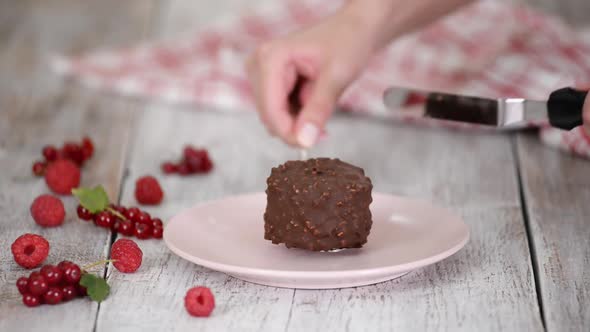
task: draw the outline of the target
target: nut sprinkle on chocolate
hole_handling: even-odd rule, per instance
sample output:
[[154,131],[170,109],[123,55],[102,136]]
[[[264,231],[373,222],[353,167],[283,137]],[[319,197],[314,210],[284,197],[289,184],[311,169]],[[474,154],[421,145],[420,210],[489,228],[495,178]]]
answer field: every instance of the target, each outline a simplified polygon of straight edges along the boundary
[[275,244],[284,243],[287,248],[297,248],[315,251],[325,251],[348,248],[359,248],[366,243],[372,224],[370,208],[372,185],[371,181],[364,173],[363,169],[349,164],[338,159],[319,158],[303,161],[289,161],[272,169],[271,174],[267,181],[267,207],[264,215],[265,225],[265,238]]

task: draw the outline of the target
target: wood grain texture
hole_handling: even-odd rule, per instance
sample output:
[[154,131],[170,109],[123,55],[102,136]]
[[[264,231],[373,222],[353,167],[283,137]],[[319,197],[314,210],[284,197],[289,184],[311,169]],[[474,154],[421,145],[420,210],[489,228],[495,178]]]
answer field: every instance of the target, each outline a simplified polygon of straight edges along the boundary
[[362,120],[338,119],[329,130],[330,140],[312,154],[317,155],[337,156],[363,167],[372,179],[377,191],[422,198],[450,208],[460,213],[471,228],[471,240],[464,249],[454,256],[440,263],[409,274],[400,279],[369,287],[318,292],[296,290],[288,331],[325,330],[364,331],[462,331],[537,331],[542,330],[526,237],[519,201],[518,186],[513,166],[514,162],[508,138],[501,135],[479,135],[404,127]]
[[590,327],[590,203],[590,166],[587,160],[566,155],[558,151],[547,149],[535,137],[520,135],[518,142],[518,149],[523,188],[528,209],[529,226],[532,238],[534,252],[538,263],[538,276],[547,329],[549,331],[587,331]]
[[51,251],[46,262],[55,264],[64,258],[84,264],[105,257],[110,238],[108,233],[79,221],[76,215],[74,198],[63,197],[67,215],[64,225],[54,229],[44,229],[36,225],[29,214],[29,207],[35,196],[49,192],[42,178],[34,178],[31,174],[32,161],[41,158],[41,148],[46,144],[60,144],[66,140],[80,140],[83,135],[91,135],[97,146],[96,154],[84,169],[82,183],[86,185],[104,184],[111,197],[117,196],[125,151],[125,144],[131,115],[128,101],[107,99],[84,90],[69,86],[55,77],[47,68],[48,56],[54,52],[77,52],[90,45],[116,44],[139,38],[149,14],[149,8],[139,1],[116,5],[120,9],[114,14],[105,1],[100,4],[83,4],[73,1],[16,1],[0,9],[0,83],[0,235],[2,246],[0,253],[0,331],[62,331],[66,330],[91,331],[94,326],[98,305],[87,300],[79,300],[63,305],[31,309],[24,307],[14,284],[17,278],[30,272],[16,265],[9,250],[10,244],[23,233],[31,232],[43,235],[51,243]]
[[[166,220],[182,210],[202,201],[240,193],[263,190],[271,167],[280,161],[294,158],[296,154],[278,141],[270,140],[256,118],[251,115],[238,115],[234,116],[205,112],[183,112],[168,108],[151,107],[142,114],[134,141],[122,198],[123,205],[136,205],[134,195],[135,181],[140,175],[151,174],[158,176],[166,194],[163,204],[159,207],[146,209],[152,214]],[[161,240],[146,240],[138,242],[144,253],[144,263],[136,274],[124,275],[109,268],[109,281],[113,287],[113,294],[102,304],[98,318],[97,331],[113,331],[133,327],[138,331],[185,330],[214,331],[271,331],[282,330],[286,326],[293,294],[293,290],[275,288],[253,285],[189,263],[171,253]],[[161,161],[179,158],[185,143],[207,147],[216,166],[210,175],[189,177],[163,176],[159,169]],[[215,294],[217,306],[212,317],[205,319],[196,319],[189,316],[183,306],[183,299],[187,289],[200,285],[210,287]],[[203,234],[195,236],[208,236],[205,228]],[[143,317],[140,321],[132,317]]]

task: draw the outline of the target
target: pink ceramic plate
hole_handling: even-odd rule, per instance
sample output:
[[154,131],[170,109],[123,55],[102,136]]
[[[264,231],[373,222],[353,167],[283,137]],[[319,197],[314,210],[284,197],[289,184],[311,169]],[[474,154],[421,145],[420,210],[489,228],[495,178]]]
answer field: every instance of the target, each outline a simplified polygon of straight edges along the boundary
[[312,252],[275,245],[264,239],[263,215],[266,203],[265,193],[254,193],[201,204],[185,211],[171,219],[165,228],[164,239],[168,247],[179,256],[197,264],[219,271],[250,282],[277,287],[319,289],[350,287],[372,284],[396,278],[416,269],[439,261],[455,253],[465,245],[469,237],[468,227],[459,217],[448,211],[417,200],[383,194],[374,194],[371,209],[373,216],[373,226],[366,245],[360,249],[350,249],[337,252]]

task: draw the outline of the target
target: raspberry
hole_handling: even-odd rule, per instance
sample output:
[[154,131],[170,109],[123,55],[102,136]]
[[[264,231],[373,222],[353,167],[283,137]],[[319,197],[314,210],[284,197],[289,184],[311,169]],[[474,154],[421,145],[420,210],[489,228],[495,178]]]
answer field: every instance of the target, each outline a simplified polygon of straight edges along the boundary
[[159,204],[162,200],[164,194],[156,178],[152,176],[145,176],[140,178],[136,181],[135,196],[137,200],[140,204],[151,205],[155,205]]
[[80,170],[72,160],[62,159],[49,164],[45,172],[45,180],[49,188],[57,194],[70,195],[72,189],[78,187],[80,183],[80,176],[81,178]]
[[208,317],[211,313],[215,306],[215,302],[214,297],[209,288],[205,287],[196,287],[189,289],[185,296],[185,307],[189,314],[193,316],[200,317]]
[[25,268],[30,269],[38,266],[45,260],[48,255],[50,247],[48,241],[39,235],[27,233],[22,235],[13,242],[11,249],[16,263]]
[[34,200],[30,208],[30,213],[37,224],[44,227],[53,227],[61,225],[64,221],[65,213],[64,205],[60,199],[49,194],[45,194],[38,197]]
[[133,273],[141,266],[143,253],[139,247],[134,241],[127,239],[118,239],[113,245],[111,251],[111,259],[116,260],[113,264],[120,272],[127,273]]

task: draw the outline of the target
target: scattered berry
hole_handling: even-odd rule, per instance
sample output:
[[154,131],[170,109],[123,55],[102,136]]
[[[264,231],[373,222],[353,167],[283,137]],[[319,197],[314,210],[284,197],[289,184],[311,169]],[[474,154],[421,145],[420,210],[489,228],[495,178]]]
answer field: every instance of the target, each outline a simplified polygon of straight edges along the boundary
[[106,211],[102,211],[94,216],[94,222],[97,226],[105,228],[111,228],[114,222],[114,217],[111,213]]
[[72,161],[78,165],[78,166],[82,166],[84,161],[84,157],[83,154],[82,149],[78,144],[71,142],[66,142],[63,147],[62,150],[63,157]]
[[63,275],[63,271],[56,266],[50,265],[46,265],[41,268],[40,272],[43,277],[47,282],[50,285],[57,285],[61,283]]
[[142,211],[137,215],[136,219],[136,222],[141,224],[145,224],[149,225],[152,224],[152,220],[150,214],[144,211]]
[[177,173],[181,175],[186,175],[202,173],[207,173],[211,171],[213,167],[213,164],[206,149],[198,149],[189,145],[184,148],[181,160],[176,163],[167,161],[167,162],[162,163],[161,168],[164,174],[170,174]]
[[44,294],[49,288],[49,286],[46,280],[41,276],[35,276],[33,277],[29,277],[28,286],[29,293],[36,296],[40,296]]
[[72,189],[78,187],[80,183],[80,176],[81,178],[80,170],[74,162],[66,159],[62,159],[51,163],[47,168],[45,172],[45,180],[49,188],[57,194],[70,195]]
[[89,159],[93,156],[94,150],[94,145],[93,143],[89,137],[84,137],[82,141],[82,145],[81,147],[82,153],[84,160],[88,160]]
[[66,282],[70,284],[77,284],[80,280],[82,274],[81,270],[79,266],[75,264],[71,264],[66,267],[63,271],[63,277]]
[[48,145],[50,146],[45,146],[42,151],[42,153],[46,161],[51,162],[56,160],[58,156],[58,152],[56,148],[54,146]]
[[11,247],[12,253],[17,264],[25,268],[30,269],[40,265],[47,257],[50,249],[48,241],[39,235],[27,233],[21,236],[15,240]]
[[139,239],[147,239],[151,237],[152,235],[152,230],[150,225],[148,224],[141,223],[137,223],[135,224],[134,235]]
[[161,187],[156,178],[152,176],[143,176],[136,181],[135,196],[137,200],[140,204],[151,205],[157,205],[162,201],[164,194]]
[[166,162],[161,165],[161,166],[163,173],[167,174],[171,174],[179,172],[178,171],[178,166],[171,162]]
[[38,161],[33,164],[32,169],[33,174],[37,176],[42,176],[45,172],[47,165],[45,162]]
[[24,294],[23,297],[23,302],[26,306],[31,307],[35,307],[40,305],[41,303],[40,298],[31,294]]
[[65,216],[65,210],[62,201],[58,198],[48,194],[44,194],[36,198],[33,202],[30,208],[30,213],[37,224],[44,227],[53,227],[61,225],[63,223]]
[[29,278],[25,277],[21,277],[17,279],[16,285],[18,290],[20,294],[24,295],[28,293],[29,292],[28,288],[28,284]]
[[129,220],[133,222],[137,222],[136,221],[137,216],[142,212],[138,209],[139,208],[133,207],[128,209],[125,211],[124,216]]
[[127,273],[133,273],[141,266],[143,253],[139,247],[134,241],[127,239],[118,239],[113,245],[111,251],[111,259],[115,260],[113,264],[120,272]]
[[63,300],[64,302],[69,301],[77,297],[78,295],[78,289],[76,286],[72,285],[62,286],[61,290],[63,294]]
[[52,287],[47,290],[47,291],[43,296],[45,303],[52,305],[58,304],[62,302],[63,297],[63,293],[61,289],[56,287]]
[[93,219],[94,215],[89,211],[81,205],[78,205],[77,210],[77,214],[80,219],[87,221],[89,221]]
[[163,223],[161,219],[159,218],[153,218],[152,221],[152,227],[155,228],[163,228]]
[[61,261],[57,266],[58,268],[62,270],[62,272],[66,270],[65,269],[69,266],[74,265],[76,264],[72,262],[67,260],[63,260],[65,261]]
[[161,227],[156,227],[152,228],[152,237],[156,239],[161,239],[163,236],[163,228]]
[[128,236],[132,236],[134,233],[135,224],[132,221],[128,220],[118,220],[116,223],[115,227],[115,231],[119,233],[120,234]]
[[215,302],[214,297],[209,288],[203,287],[194,287],[187,291],[184,301],[186,309],[190,315],[198,317],[208,317],[211,313],[215,306]]

